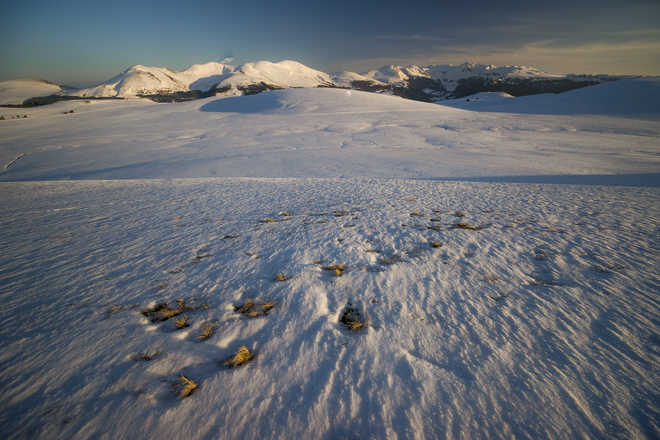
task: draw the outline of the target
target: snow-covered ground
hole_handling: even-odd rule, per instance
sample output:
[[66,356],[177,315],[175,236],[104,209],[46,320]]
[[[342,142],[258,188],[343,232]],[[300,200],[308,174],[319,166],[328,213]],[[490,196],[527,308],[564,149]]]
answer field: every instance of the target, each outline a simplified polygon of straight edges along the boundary
[[[584,96],[606,97],[606,103],[590,106],[600,111],[600,115],[571,114],[571,106],[552,104],[553,114],[490,113],[470,111],[365,92],[331,89],[289,89],[245,97],[213,98],[165,105],[143,100],[100,102],[64,102],[28,110],[29,118],[0,121],[0,176],[0,180],[87,178],[160,178],[229,176],[246,177],[451,177],[455,178],[504,176],[591,175],[655,173],[659,172],[660,100],[640,104],[646,119],[614,117],[620,107],[628,117],[631,109],[625,106],[641,96],[629,96],[628,89],[609,83],[564,94],[572,100]],[[660,80],[643,82],[646,96],[659,95]],[[523,105],[528,112],[530,100],[508,99],[511,111]],[[539,111],[545,111],[544,95],[536,95]],[[0,115],[12,116],[13,109],[0,109]]]
[[[658,82],[632,82],[622,89],[586,87],[581,102],[601,99],[588,110],[574,109],[574,95],[557,95],[551,111],[515,112],[515,105],[530,108],[530,101],[510,98],[495,111],[456,108],[352,91],[319,89],[278,91],[252,96],[160,105],[139,99],[117,102],[64,102],[23,111],[29,118],[0,120],[0,301],[0,393],[0,434],[4,438],[589,438],[657,438],[660,434],[658,401],[659,329],[660,112],[657,105],[643,99],[636,114],[623,100],[638,87],[655,97]],[[185,312],[163,322],[152,322],[140,312],[163,301]],[[278,302],[267,315],[250,318],[234,311],[248,300]],[[368,324],[352,332],[338,322],[346,308],[359,309]],[[229,369],[222,363],[244,345],[256,356],[245,366]],[[175,391],[182,374],[199,385],[189,397],[179,397]],[[188,326],[177,331],[175,321],[185,314]]]

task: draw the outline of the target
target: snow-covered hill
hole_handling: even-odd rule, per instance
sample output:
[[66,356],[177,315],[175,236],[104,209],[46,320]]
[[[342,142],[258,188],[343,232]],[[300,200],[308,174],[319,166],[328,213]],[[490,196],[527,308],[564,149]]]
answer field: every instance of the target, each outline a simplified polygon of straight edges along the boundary
[[20,105],[28,98],[46,96],[56,94],[61,92],[62,88],[58,85],[47,81],[41,80],[19,79],[0,82],[0,105]]
[[606,82],[600,85],[573,90],[560,94],[542,94],[515,98],[505,93],[481,93],[459,99],[442,101],[441,104],[458,108],[491,112],[501,112],[523,114],[554,114],[558,115],[575,114],[611,115],[641,117],[649,116],[653,118],[660,114],[660,78],[640,78],[638,79],[623,79],[618,81]]

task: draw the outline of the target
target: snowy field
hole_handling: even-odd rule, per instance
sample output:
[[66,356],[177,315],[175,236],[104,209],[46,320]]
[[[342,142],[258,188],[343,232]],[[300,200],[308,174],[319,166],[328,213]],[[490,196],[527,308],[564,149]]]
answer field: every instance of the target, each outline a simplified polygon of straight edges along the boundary
[[[244,97],[161,105],[143,101],[61,103],[25,110],[29,118],[0,120],[0,231],[0,392],[0,435],[4,438],[375,438],[656,438],[660,435],[659,330],[660,109],[642,100],[638,114],[622,104],[623,92],[655,96],[658,81],[628,87],[584,89],[584,100],[610,96],[592,111],[570,111],[576,99],[543,96],[491,101],[498,108],[488,111],[456,102],[449,107],[345,90],[297,89]],[[230,368],[224,363],[244,345],[255,357],[243,366]],[[364,326],[352,331],[340,321],[350,308]],[[182,375],[198,385],[188,397],[182,397]],[[155,306],[165,301],[173,317],[159,315]],[[250,300],[257,304],[243,315],[236,309]],[[539,113],[525,112],[534,97]]]

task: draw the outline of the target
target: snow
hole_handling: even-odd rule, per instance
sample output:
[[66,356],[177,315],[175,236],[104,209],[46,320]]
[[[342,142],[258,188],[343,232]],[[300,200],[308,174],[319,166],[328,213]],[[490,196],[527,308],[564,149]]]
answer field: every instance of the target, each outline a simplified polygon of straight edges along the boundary
[[316,87],[320,85],[328,85],[333,83],[328,74],[317,70],[312,69],[296,61],[285,60],[275,63],[265,61],[261,61],[254,63],[246,63],[239,67],[234,74],[220,83],[219,87],[228,86],[234,87],[244,85],[257,84],[263,82],[270,85],[274,85],[285,88],[288,87]]
[[[457,65],[430,65],[426,66],[412,65],[405,66],[391,65],[362,74],[365,78],[380,82],[397,84],[405,81],[413,76],[429,78],[440,81],[448,91],[453,91],[459,80],[472,77],[512,79],[557,79],[568,78],[568,76],[549,73],[533,67],[515,65],[511,66],[498,66],[467,63]],[[342,72],[342,76],[358,75],[351,72]]]
[[[242,177],[412,177],[416,178],[563,175],[592,175],[654,173],[658,171],[658,111],[655,118],[631,120],[608,116],[618,104],[613,99],[610,106],[596,106],[606,115],[558,115],[476,112],[371,93],[336,89],[288,89],[244,97],[210,98],[171,105],[165,105],[139,100],[85,103],[67,102],[31,109],[27,119],[0,121],[0,164],[6,164],[23,152],[26,156],[0,175],[1,180],[84,178],[162,178],[231,176]],[[607,91],[618,83],[609,83],[569,93],[592,97],[597,87]],[[641,82],[652,93],[658,82]],[[8,108],[0,113],[9,117],[14,113]],[[72,108],[75,114],[62,114]]]
[[[559,95],[533,114],[531,101],[498,97],[489,108],[456,108],[349,90],[289,89],[248,96],[160,105],[146,100],[65,102],[29,109],[29,118],[0,120],[0,300],[0,389],[4,397],[0,413],[0,435],[4,438],[612,438],[656,438],[660,432],[657,415],[658,271],[658,219],[660,215],[660,115],[654,102],[658,81],[639,80],[594,86]],[[150,322],[140,311],[166,300],[173,307],[184,298],[190,326],[178,331],[172,321]],[[268,315],[249,319],[233,309],[249,299],[278,302]],[[369,321],[365,329],[351,332],[338,322],[347,304],[361,309]],[[246,366],[228,369],[222,363],[244,345],[256,355]],[[189,397],[179,398],[172,389],[182,374],[199,385]],[[199,342],[203,326],[213,324],[216,333]],[[322,268],[335,264],[347,266],[340,276]],[[275,281],[279,272],[289,280]]]
[[465,98],[442,101],[443,105],[466,109],[525,114],[553,114],[558,115],[581,114],[615,115],[624,116],[629,115],[637,118],[646,117],[657,120],[660,110],[660,77],[648,77],[646,78],[628,79],[600,84],[570,91],[559,94],[545,94],[526,96],[511,99],[510,95],[499,93],[488,94],[482,93]]
[[20,105],[27,99],[34,97],[38,97],[51,95],[59,93],[62,89],[58,85],[42,80],[19,79],[0,82],[0,105]]
[[254,63],[247,63],[237,67],[215,62],[194,65],[181,72],[161,67],[149,67],[137,65],[131,67],[121,74],[96,87],[81,90],[74,93],[75,96],[88,97],[134,97],[138,95],[144,95],[194,90],[206,91],[214,87],[229,87],[235,90],[237,86],[257,84],[262,82],[284,88],[291,87],[315,87],[321,85],[333,84],[330,77],[324,73],[310,68],[294,61],[286,60],[275,63],[262,61]]
[[357,81],[365,81],[379,85],[385,84],[372,78],[354,72],[344,71],[331,74],[331,80],[339,87],[345,87],[350,88],[352,82]]
[[214,62],[203,64],[196,64],[181,72],[161,67],[151,67],[140,65],[132,66],[119,75],[98,86],[77,91],[73,93],[74,96],[89,97],[132,97],[142,94],[150,94],[167,93],[181,91],[197,90],[206,91],[217,84],[229,73],[233,70],[232,66]]

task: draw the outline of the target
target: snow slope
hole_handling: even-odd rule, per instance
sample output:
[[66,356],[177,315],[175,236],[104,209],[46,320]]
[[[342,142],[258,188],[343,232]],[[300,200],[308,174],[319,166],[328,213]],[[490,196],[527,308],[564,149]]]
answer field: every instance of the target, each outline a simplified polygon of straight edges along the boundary
[[643,117],[656,118],[660,113],[660,78],[627,79],[574,90],[558,94],[545,94],[513,98],[506,94],[487,94],[483,93],[465,98],[442,101],[442,105],[465,109],[525,114],[553,114],[557,115],[576,114],[615,115],[628,115],[636,118]]
[[16,105],[21,104],[28,98],[46,96],[56,94],[62,90],[60,86],[43,80],[19,79],[0,82],[0,105]]
[[[587,87],[574,102],[596,101],[588,115],[565,104],[562,114],[511,113],[519,99],[511,99],[509,112],[475,111],[339,89],[290,89],[248,96],[160,105],[146,100],[62,102],[29,110],[29,118],[0,120],[0,345],[0,437],[9,439],[262,438],[480,439],[485,438],[659,438],[658,382],[660,189],[660,111],[644,98],[620,116],[627,94],[602,86]],[[153,323],[141,312],[164,301],[183,312],[174,318]],[[248,300],[277,302],[267,315],[250,318],[235,311]],[[346,308],[361,310],[365,328],[352,332],[339,322]],[[243,345],[256,355],[247,365],[229,370],[223,363]],[[622,82],[631,94],[637,87],[652,98],[657,81]],[[181,374],[199,385],[189,397],[180,397]],[[182,315],[188,319],[178,330],[174,322]],[[339,263],[345,270],[323,269]],[[597,185],[567,184],[578,180]],[[541,179],[558,184],[529,183]]]
[[[529,115],[474,112],[371,93],[332,89],[289,89],[245,97],[205,99],[172,105],[136,101],[128,102],[63,103],[31,109],[28,119],[2,121],[0,125],[0,164],[8,164],[20,155],[24,155],[0,174],[1,180],[72,178],[158,178],[232,176],[307,177],[365,176],[398,177],[467,177],[559,175],[592,175],[654,173],[658,171],[658,111],[647,120],[593,115]],[[619,104],[613,99],[608,106],[598,107],[604,114],[612,114]],[[586,98],[598,87],[617,86],[613,83],[579,90]],[[642,82],[641,87],[656,87],[658,83]],[[61,114],[74,108],[75,114]]]

